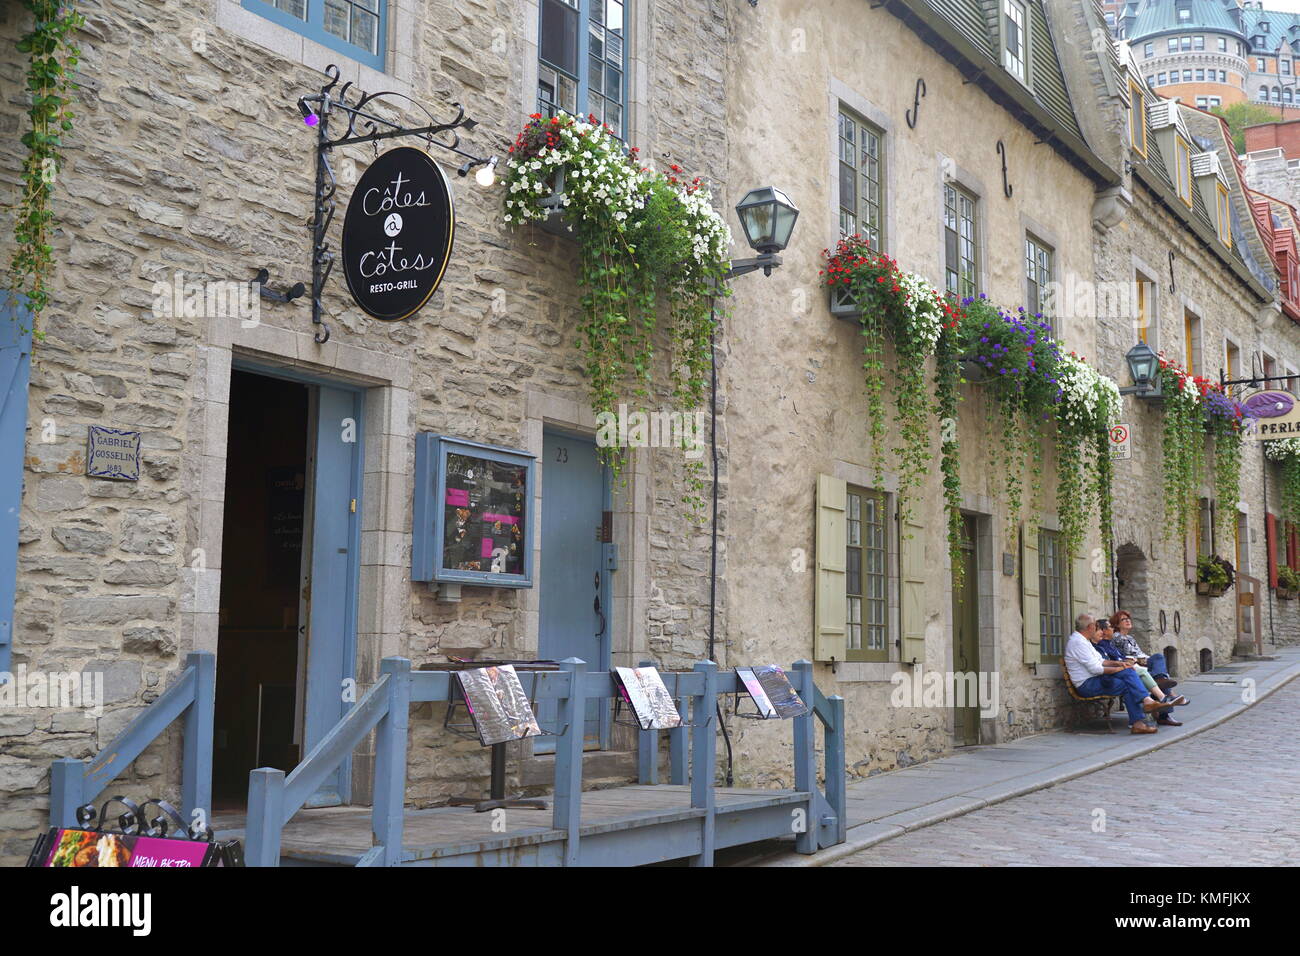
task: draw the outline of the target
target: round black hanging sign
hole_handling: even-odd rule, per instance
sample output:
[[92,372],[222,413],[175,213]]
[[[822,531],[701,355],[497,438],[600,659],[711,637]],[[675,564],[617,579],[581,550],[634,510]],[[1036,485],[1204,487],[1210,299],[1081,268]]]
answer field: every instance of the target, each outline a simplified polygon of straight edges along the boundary
[[454,211],[449,183],[440,167],[421,149],[400,146],[379,156],[359,179],[349,201],[343,225],[341,248],[346,284],[359,307],[370,316],[387,321],[406,319],[420,309],[438,287],[450,256],[454,234]]

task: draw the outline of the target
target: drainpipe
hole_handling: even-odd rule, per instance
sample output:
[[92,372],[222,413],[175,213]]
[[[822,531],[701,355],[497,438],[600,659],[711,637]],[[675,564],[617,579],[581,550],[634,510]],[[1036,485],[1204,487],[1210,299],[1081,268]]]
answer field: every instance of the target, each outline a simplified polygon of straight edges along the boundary
[[[712,501],[709,616],[709,660],[716,662],[716,647],[715,628],[717,571],[718,515],[719,504],[718,479],[719,472],[716,433],[717,399],[717,373],[714,334],[710,335],[711,378],[710,405],[710,440],[712,464]],[[727,754],[725,781],[728,788],[734,784],[732,747],[719,699],[716,710]],[[711,324],[716,326],[716,300],[711,300]]]

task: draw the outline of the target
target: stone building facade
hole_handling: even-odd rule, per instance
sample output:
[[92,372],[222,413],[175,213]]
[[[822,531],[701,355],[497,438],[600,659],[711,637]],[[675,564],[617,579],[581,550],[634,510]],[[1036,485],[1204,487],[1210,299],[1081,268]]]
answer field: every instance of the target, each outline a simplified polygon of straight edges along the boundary
[[[639,450],[624,478],[573,516],[586,543],[609,510],[617,569],[556,547],[541,557],[541,525],[562,470],[542,458],[556,441],[590,447],[595,429],[579,350],[574,242],[532,226],[513,231],[502,222],[500,191],[451,175],[459,228],[443,284],[422,310],[406,322],[375,322],[352,304],[337,267],[323,298],[330,339],[317,345],[307,296],[286,304],[260,300],[260,315],[167,315],[174,283],[244,281],[267,266],[273,290],[309,279],[315,140],[294,103],[324,86],[327,63],[364,91],[396,90],[444,119],[458,101],[479,124],[461,143],[477,155],[502,155],[538,103],[540,6],[535,0],[480,6],[388,0],[378,62],[235,0],[191,4],[107,0],[86,4],[75,123],[56,193],[55,279],[31,373],[12,664],[36,672],[103,672],[106,683],[102,715],[19,707],[0,714],[0,862],[17,863],[47,819],[50,761],[93,756],[163,691],[190,650],[217,652],[217,801],[237,806],[255,755],[230,755],[255,716],[299,724],[296,740],[255,741],[260,759],[293,763],[303,747],[303,652],[297,626],[313,619],[307,643],[331,623],[300,608],[295,574],[265,556],[266,503],[256,488],[301,489],[311,414],[322,418],[327,389],[352,403],[356,470],[350,506],[359,553],[352,564],[352,654],[341,665],[363,692],[386,655],[407,655],[416,666],[452,658],[508,659],[569,656],[547,642],[546,582],[571,560],[591,560],[603,605],[591,611],[589,638],[597,667],[653,659],[670,668],[707,656],[708,533],[678,502],[685,488],[681,449]],[[698,172],[727,203],[725,78],[716,58],[730,14],[717,3],[611,3],[601,10],[609,51],[608,95],[623,104],[623,133],[649,157]],[[410,578],[415,437],[425,431],[537,455],[537,498],[526,503],[535,533],[535,588],[464,587],[457,602]],[[412,715],[409,801],[421,805],[486,786],[487,752],[442,732],[443,709],[427,706]],[[87,431],[92,424],[142,432],[142,472],[138,483],[86,477]],[[180,733],[172,731],[150,748],[115,786],[135,795],[176,795]],[[364,144],[334,153],[341,205],[378,150]],[[359,751],[339,788],[355,802],[368,800],[372,758]],[[273,535],[292,539],[304,525],[302,496],[278,499]],[[20,163],[16,112],[9,112],[1,163],[11,184]],[[0,42],[10,48],[28,25],[13,5],[0,26]],[[524,758],[511,762],[512,774],[546,776]],[[21,63],[11,56],[4,79],[16,89]],[[430,120],[414,107],[400,118],[415,127]],[[461,158],[432,149],[451,174]],[[606,748],[627,749],[615,726]],[[560,24],[587,37],[589,24]]]
[[[578,85],[645,157],[703,175],[721,208],[755,185],[777,185],[801,206],[800,222],[781,269],[737,280],[718,335],[720,484],[716,644],[710,645],[710,529],[686,513],[681,451],[638,449],[622,482],[607,480],[552,524],[569,462],[596,432],[580,353],[574,243],[554,228],[504,226],[498,192],[452,176],[459,228],[442,286],[418,314],[403,322],[375,322],[354,306],[336,272],[324,295],[329,341],[317,343],[308,302],[259,300],[257,314],[175,310],[187,284],[243,282],[265,267],[275,290],[309,277],[314,138],[294,104],[321,88],[328,63],[363,90],[393,89],[441,115],[457,101],[480,123],[462,142],[479,155],[502,154],[530,113],[568,95],[549,43],[574,24],[571,5],[547,0],[480,6],[388,0],[370,57],[245,1],[87,3],[77,116],[56,194],[55,287],[34,354],[27,412],[12,663],[34,671],[103,674],[103,713],[17,707],[0,712],[0,863],[18,862],[48,819],[51,760],[95,755],[166,688],[191,650],[217,654],[217,806],[237,807],[252,765],[293,762],[312,741],[306,671],[314,641],[340,639],[342,675],[365,690],[388,655],[428,666],[455,660],[569,657],[550,610],[574,609],[593,664],[686,667],[711,655],[721,666],[815,658],[818,686],[847,700],[848,773],[863,777],[979,743],[999,743],[1059,725],[1067,702],[1058,659],[1033,660],[1025,644],[1044,627],[1025,596],[1041,579],[1054,581],[1056,625],[1130,601],[1150,649],[1174,647],[1182,674],[1233,653],[1238,626],[1231,599],[1197,599],[1186,586],[1183,548],[1159,537],[1159,410],[1127,399],[1136,454],[1115,468],[1120,585],[1108,579],[1093,521],[1080,556],[1039,563],[1059,526],[1050,443],[1023,519],[1008,515],[991,398],[965,385],[959,417],[970,586],[955,603],[938,470],[924,480],[909,528],[899,522],[897,462],[873,488],[857,324],[833,314],[817,274],[848,213],[863,215],[842,179],[841,139],[869,132],[878,147],[876,222],[888,254],[943,289],[949,250],[944,207],[957,195],[969,201],[974,289],[1013,309],[1046,280],[1065,290],[1150,279],[1152,332],[1163,348],[1177,343],[1184,311],[1197,313],[1206,368],[1227,341],[1295,369],[1300,342],[1277,312],[1268,259],[1235,163],[1204,114],[1147,99],[1137,68],[1116,58],[1099,4],[1025,0],[1014,28],[989,0],[797,3],[608,1],[577,33],[604,38],[606,86]],[[527,503],[536,579],[532,588],[437,588],[411,580],[417,436],[429,433],[535,455],[536,493]],[[835,661],[817,653],[819,487],[870,498],[878,516],[883,647]],[[412,711],[407,802],[422,807],[483,786],[489,764],[481,747],[446,734],[442,706]],[[327,494],[312,468],[329,450],[354,470],[330,502],[347,510],[346,573],[337,592],[309,586],[282,554],[312,553],[305,537]],[[1230,246],[1202,208],[1181,209],[1156,142],[1179,123],[1233,198]],[[1060,340],[1120,383],[1136,316],[1060,308],[1051,313]],[[729,701],[721,714],[736,783],[790,785],[789,736],[736,716]],[[104,481],[84,474],[88,430],[100,425],[142,433],[140,481]],[[179,780],[180,736],[173,730],[148,749],[119,782],[121,791],[174,797]],[[1264,574],[1263,470],[1251,448],[1243,472],[1242,550],[1256,578]],[[588,785],[630,773],[628,731],[605,717],[593,736]],[[983,694],[964,708],[910,697],[925,672],[975,674]],[[363,746],[327,800],[368,801],[374,760]],[[595,592],[547,604],[556,571],[590,559]],[[379,152],[366,144],[336,152],[341,198]],[[546,782],[546,755],[512,749],[511,787]],[[576,528],[588,547],[546,544],[547,528]],[[0,23],[0,43],[10,44],[27,27],[12,9]],[[22,159],[10,135],[0,161],[11,180]],[[284,735],[249,738],[249,721],[263,716]],[[587,554],[607,515],[612,548]],[[1010,65],[1001,52],[1019,35],[1024,60]],[[1147,157],[1132,153],[1133,128],[1151,140]],[[1167,292],[1165,250],[1173,252],[1175,292]],[[1178,627],[1155,638],[1160,611]],[[1051,269],[1030,274],[1029,248]],[[667,382],[650,400],[671,407]]]

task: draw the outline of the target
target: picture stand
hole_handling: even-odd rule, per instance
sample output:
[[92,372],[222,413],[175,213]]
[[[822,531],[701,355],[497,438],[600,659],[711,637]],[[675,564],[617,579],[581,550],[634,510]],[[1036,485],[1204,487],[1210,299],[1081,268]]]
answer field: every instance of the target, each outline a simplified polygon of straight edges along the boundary
[[[491,752],[489,794],[487,799],[475,796],[454,796],[449,799],[447,806],[472,806],[477,813],[506,808],[547,810],[551,806],[546,799],[506,795],[506,778],[507,746],[510,740],[484,740],[484,726],[476,719],[464,681],[460,680],[461,676],[469,673],[469,669],[458,669],[457,675],[459,693],[453,692],[444,720],[444,728],[457,736],[476,741],[489,747]],[[505,669],[513,680],[511,687],[515,698],[526,712],[522,726],[517,728],[525,731],[509,739],[559,735],[541,729],[533,716],[536,712],[536,682],[533,696],[525,699],[515,671],[522,669],[533,671],[555,670],[556,666],[553,662],[474,662],[481,669]],[[456,722],[452,718],[458,706],[465,706],[469,720]]]
[[[787,719],[802,716],[808,713],[809,707],[798,695],[781,668],[773,665],[755,665],[735,667],[739,687],[736,692],[735,716],[746,719],[766,720],[771,719]],[[741,703],[746,697],[754,703],[753,711],[741,711]]]
[[[674,691],[669,693],[658,670],[650,665],[636,668],[616,667],[613,672],[621,692],[615,703],[614,721],[644,731],[690,727],[694,725],[683,721],[678,708],[680,674],[674,674]],[[632,721],[620,720],[619,715],[625,703],[633,717]]]

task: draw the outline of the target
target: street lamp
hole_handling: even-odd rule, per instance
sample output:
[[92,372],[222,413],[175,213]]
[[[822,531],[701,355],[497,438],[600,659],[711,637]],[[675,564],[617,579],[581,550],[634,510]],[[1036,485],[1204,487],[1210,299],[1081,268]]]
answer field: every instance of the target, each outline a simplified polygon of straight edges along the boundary
[[773,187],[761,187],[747,193],[735,208],[748,244],[760,254],[754,258],[733,261],[726,277],[730,278],[761,269],[769,277],[773,268],[781,264],[780,252],[788,245],[799,211],[786,194]]
[[1158,356],[1145,342],[1139,341],[1126,353],[1126,362],[1134,385],[1119,389],[1121,395],[1133,394],[1140,398],[1156,398],[1159,394],[1159,387],[1156,381],[1156,371],[1158,363]]

